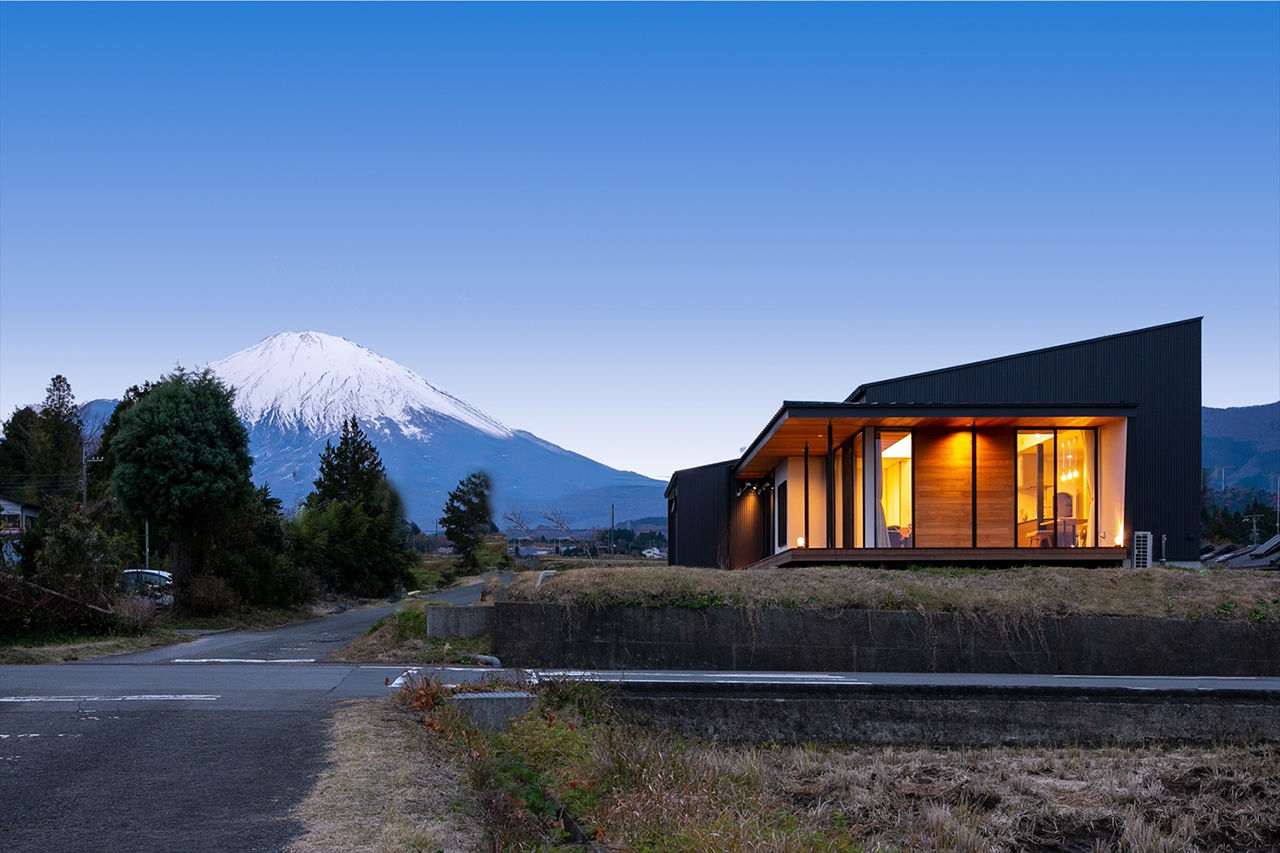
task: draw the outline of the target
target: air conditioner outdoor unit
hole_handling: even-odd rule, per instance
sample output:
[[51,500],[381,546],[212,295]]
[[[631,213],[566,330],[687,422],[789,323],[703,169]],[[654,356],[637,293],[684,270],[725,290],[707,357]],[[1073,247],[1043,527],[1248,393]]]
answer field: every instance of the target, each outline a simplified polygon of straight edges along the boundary
[[1133,535],[1133,567],[1139,569],[1152,567],[1153,533],[1145,531],[1135,531]]

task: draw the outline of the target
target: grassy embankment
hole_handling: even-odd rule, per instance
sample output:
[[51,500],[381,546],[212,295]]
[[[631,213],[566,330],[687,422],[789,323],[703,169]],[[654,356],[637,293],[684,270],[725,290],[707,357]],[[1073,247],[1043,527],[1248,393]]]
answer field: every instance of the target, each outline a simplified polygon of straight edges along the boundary
[[105,633],[83,634],[44,634],[7,640],[0,647],[0,665],[15,664],[51,664],[95,658],[186,642],[194,637],[179,632],[185,630],[261,630],[314,618],[318,615],[315,608],[306,607],[293,609],[242,608],[220,616],[192,616],[161,609],[146,625],[134,630],[124,627]]
[[616,605],[706,607],[915,610],[1016,616],[1081,614],[1188,619],[1210,618],[1261,621],[1280,620],[1280,573],[1200,569],[1154,568],[1145,570],[1043,566],[1005,569],[816,567],[730,571],[650,565],[582,568],[561,571],[536,587],[537,573],[518,574],[507,590],[506,600],[551,602],[597,606]]

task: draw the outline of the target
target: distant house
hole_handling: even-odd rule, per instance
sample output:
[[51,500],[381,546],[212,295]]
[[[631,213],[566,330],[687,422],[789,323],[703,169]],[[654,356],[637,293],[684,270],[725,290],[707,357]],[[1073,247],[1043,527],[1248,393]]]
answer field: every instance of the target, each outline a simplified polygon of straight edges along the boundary
[[17,536],[34,526],[41,510],[38,506],[0,495],[0,536]]
[[1226,568],[1241,569],[1271,569],[1280,568],[1280,535],[1276,535],[1260,544],[1252,544],[1243,548],[1230,548],[1222,549],[1212,557],[1213,562]]
[[[1119,564],[1125,559],[1135,531],[1150,532],[1151,558],[1190,563],[1198,558],[1200,464],[1200,317],[1184,321],[862,385],[841,402],[786,402],[739,458],[675,472],[667,486],[669,563],[732,568],[812,563],[1010,563],[1051,560],[1056,563]],[[892,352],[874,354],[878,364],[893,358]],[[846,349],[855,365],[861,353]]]

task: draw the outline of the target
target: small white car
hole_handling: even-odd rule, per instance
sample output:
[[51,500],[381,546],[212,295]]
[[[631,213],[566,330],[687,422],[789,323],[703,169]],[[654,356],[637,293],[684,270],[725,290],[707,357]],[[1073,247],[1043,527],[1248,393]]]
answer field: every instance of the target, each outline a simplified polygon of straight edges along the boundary
[[161,606],[169,606],[173,604],[173,579],[171,573],[158,570],[133,569],[122,571],[118,586],[121,592],[148,597]]

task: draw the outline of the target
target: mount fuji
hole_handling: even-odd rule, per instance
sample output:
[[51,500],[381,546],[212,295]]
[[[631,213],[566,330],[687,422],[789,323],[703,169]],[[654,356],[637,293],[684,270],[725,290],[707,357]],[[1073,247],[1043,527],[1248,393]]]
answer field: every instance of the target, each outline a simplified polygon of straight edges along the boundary
[[326,440],[336,443],[343,421],[354,416],[379,452],[391,480],[403,498],[407,514],[425,530],[432,530],[449,493],[470,472],[483,469],[492,477],[495,521],[508,509],[520,509],[533,522],[544,511],[559,510],[577,527],[608,526],[612,504],[618,521],[665,515],[664,483],[635,473],[613,469],[521,430],[515,430],[426,381],[411,370],[346,339],[313,331],[279,333],[207,367],[235,390],[236,408],[249,433],[255,483],[267,485],[286,507],[296,506],[311,489]]

